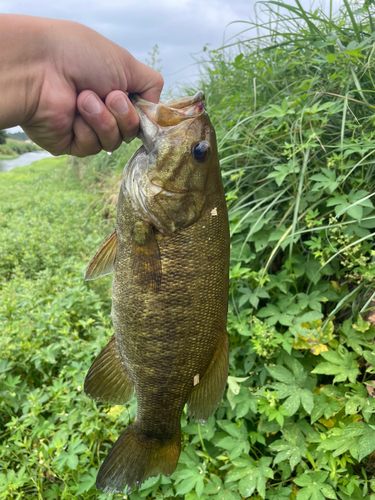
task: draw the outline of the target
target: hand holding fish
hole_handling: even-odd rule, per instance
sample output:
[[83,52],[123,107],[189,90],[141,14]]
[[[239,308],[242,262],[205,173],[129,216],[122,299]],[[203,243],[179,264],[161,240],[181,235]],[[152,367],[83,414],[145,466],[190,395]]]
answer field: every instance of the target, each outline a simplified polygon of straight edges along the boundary
[[152,102],[158,102],[163,85],[163,79],[159,73],[136,60],[129,52],[87,27],[75,22],[25,16],[0,14],[0,129],[20,125],[32,140],[55,155],[70,154],[77,156],[86,156],[95,154],[102,150],[112,151],[118,148],[123,140],[129,142],[138,133],[139,121],[138,116],[126,93],[135,93]]

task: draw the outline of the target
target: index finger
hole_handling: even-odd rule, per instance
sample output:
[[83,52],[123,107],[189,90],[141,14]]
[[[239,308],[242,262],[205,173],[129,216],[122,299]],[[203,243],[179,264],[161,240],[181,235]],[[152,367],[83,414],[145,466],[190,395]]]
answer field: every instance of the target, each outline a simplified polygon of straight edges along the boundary
[[164,85],[164,81],[162,75],[152,68],[140,62],[133,57],[132,56],[126,68],[127,74],[127,93],[137,93],[144,99],[151,102],[158,103]]

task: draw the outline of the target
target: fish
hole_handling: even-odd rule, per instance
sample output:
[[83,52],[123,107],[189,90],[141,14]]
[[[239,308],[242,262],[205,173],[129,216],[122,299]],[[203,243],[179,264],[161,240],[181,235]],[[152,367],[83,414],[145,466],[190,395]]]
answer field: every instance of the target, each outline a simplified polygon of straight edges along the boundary
[[103,492],[120,493],[138,487],[148,478],[160,474],[171,475],[176,468],[181,448],[181,415],[186,404],[189,417],[203,424],[214,413],[221,401],[228,375],[228,338],[226,330],[229,280],[229,229],[227,209],[219,162],[215,132],[204,106],[205,94],[199,91],[194,96],[157,103],[147,102],[135,94],[131,98],[140,120],[139,137],[143,143],[125,167],[118,200],[115,230],[102,242],[86,269],[85,280],[92,280],[113,272],[112,301],[112,318],[114,334],[91,365],[84,384],[85,393],[94,400],[115,405],[124,405],[136,392],[137,410],[135,419],[119,437],[101,466],[95,486]]

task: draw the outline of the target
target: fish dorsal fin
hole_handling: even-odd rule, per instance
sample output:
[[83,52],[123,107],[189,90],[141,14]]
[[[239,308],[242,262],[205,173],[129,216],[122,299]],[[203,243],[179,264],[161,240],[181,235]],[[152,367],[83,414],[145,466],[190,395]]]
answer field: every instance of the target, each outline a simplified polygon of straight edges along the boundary
[[113,405],[124,404],[131,398],[134,392],[134,386],[127,373],[117,349],[115,337],[112,336],[109,342],[101,351],[91,366],[85,380],[84,386],[84,390],[87,395],[94,400],[99,400]]
[[116,230],[113,230],[106,238],[100,246],[91,260],[87,267],[85,274],[85,280],[87,281],[96,279],[102,276],[104,276],[113,272],[115,259],[117,250],[117,237]]
[[146,291],[152,290],[158,292],[160,287],[162,276],[162,271],[159,247],[156,238],[153,227],[147,223],[139,220],[134,227],[132,238],[132,270],[135,281]]

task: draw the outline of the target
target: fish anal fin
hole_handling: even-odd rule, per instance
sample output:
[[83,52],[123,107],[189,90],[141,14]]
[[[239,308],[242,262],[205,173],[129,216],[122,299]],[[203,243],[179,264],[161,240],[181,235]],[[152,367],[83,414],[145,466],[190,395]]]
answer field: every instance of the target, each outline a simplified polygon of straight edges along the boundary
[[205,422],[210,418],[217,408],[222,397],[226,384],[228,373],[228,337],[225,332],[220,338],[215,352],[207,369],[203,376],[195,375],[192,381],[193,388],[187,401],[188,407],[188,415],[195,420],[201,422]]
[[93,280],[111,273],[114,268],[114,263],[117,251],[117,234],[115,229],[105,239],[99,247],[87,267],[85,274],[85,281]]
[[122,493],[126,487],[129,495],[136,484],[138,486],[148,478],[162,474],[169,475],[173,473],[176,467],[180,453],[181,439],[181,434],[180,429],[176,431],[171,439],[165,442],[161,442],[156,439],[151,439],[139,433],[135,421],[126,430],[119,438],[114,445],[103,463],[99,471],[96,482],[97,489],[103,492],[107,492]]
[[132,237],[132,270],[135,281],[146,291],[158,291],[160,287],[162,278],[162,269],[159,248],[154,231],[153,227],[145,222],[140,221],[135,224]]
[[117,350],[115,337],[113,335],[109,342],[101,351],[91,366],[86,376],[84,386],[84,391],[90,398],[114,405],[125,404],[132,396],[134,392],[134,387],[133,383],[128,376],[126,370],[121,361],[120,356]]

